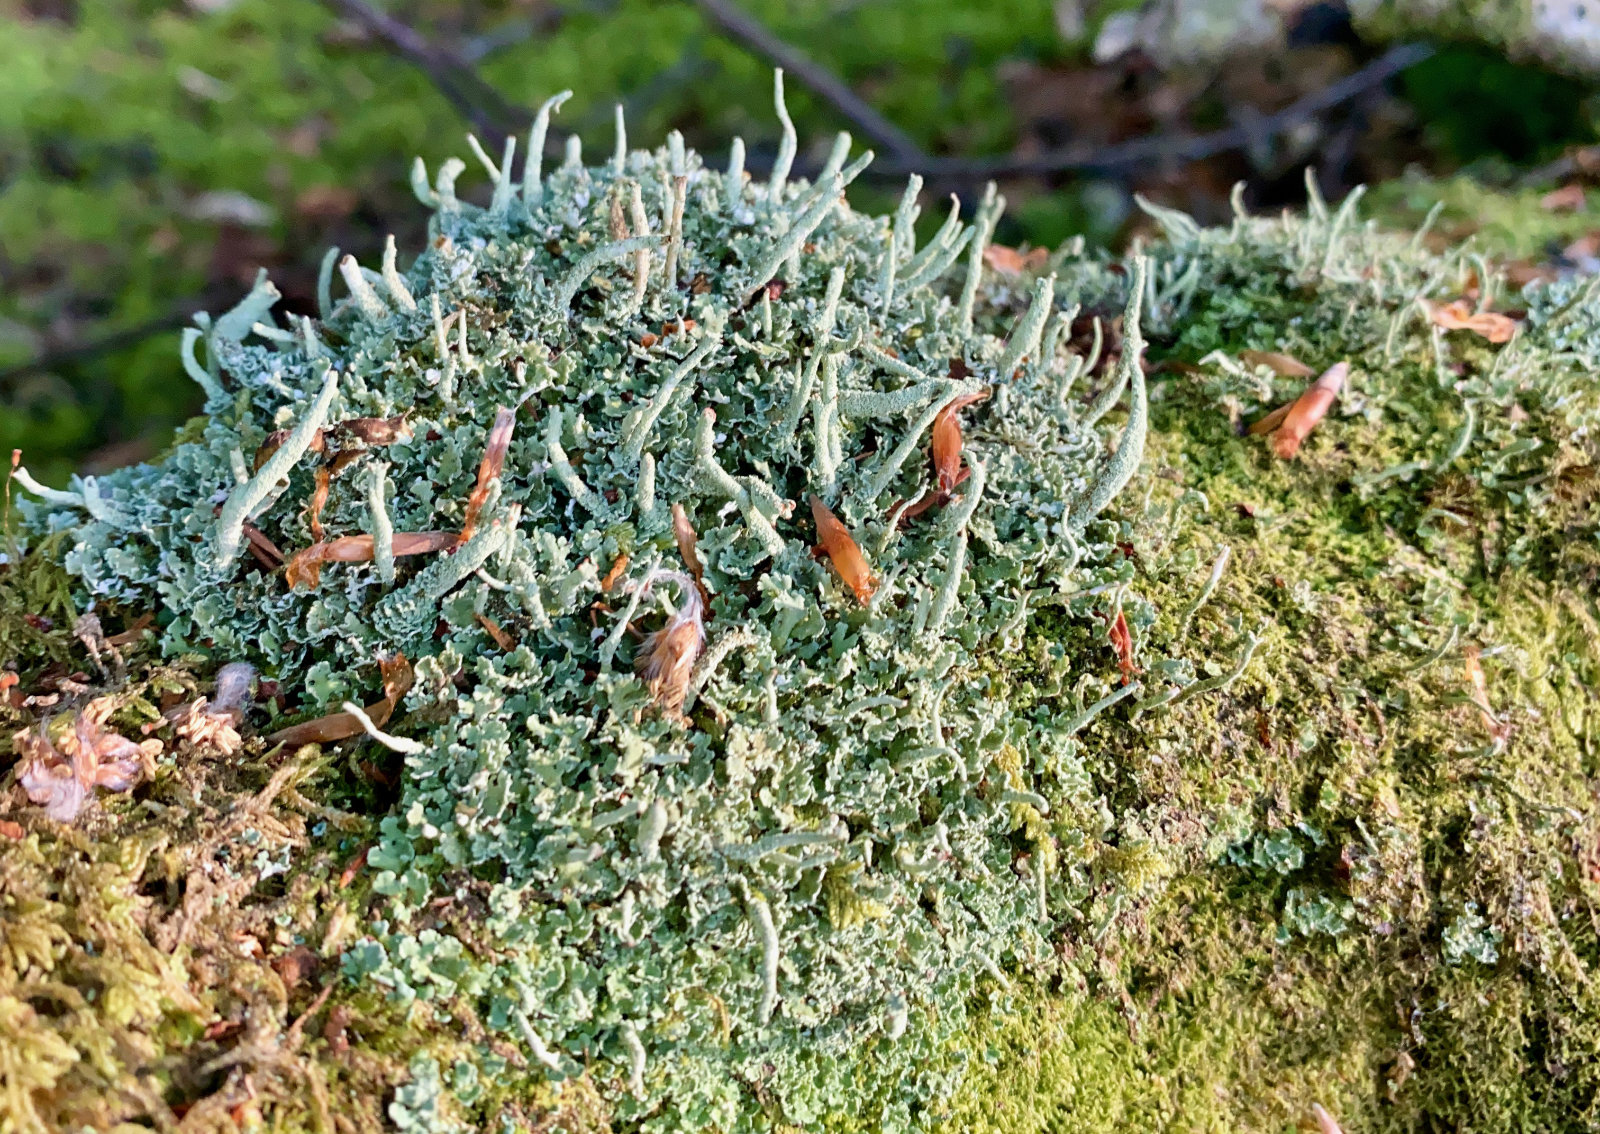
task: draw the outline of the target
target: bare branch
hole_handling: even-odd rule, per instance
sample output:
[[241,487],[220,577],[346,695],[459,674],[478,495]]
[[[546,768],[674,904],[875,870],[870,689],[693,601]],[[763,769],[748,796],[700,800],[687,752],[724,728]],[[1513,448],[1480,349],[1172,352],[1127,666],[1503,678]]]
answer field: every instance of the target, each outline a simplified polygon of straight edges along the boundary
[[493,150],[499,150],[508,134],[525,130],[533,115],[526,109],[508,104],[493,86],[478,76],[467,61],[449,48],[435,44],[410,25],[363,0],[322,0],[329,9],[352,21],[423,71],[441,93]]
[[104,355],[135,347],[153,337],[174,331],[186,325],[199,306],[190,304],[148,322],[106,335],[98,339],[46,352],[28,360],[0,369],[0,388],[29,374],[52,371],[61,367],[89,362]]
[[1207,134],[1153,134],[1104,147],[1069,147],[1033,156],[961,157],[927,157],[908,163],[896,156],[875,164],[871,171],[880,176],[921,172],[931,180],[969,181],[1070,172],[1116,173],[1143,167],[1195,161],[1246,147],[1288,132],[1323,113],[1363,95],[1435,53],[1432,47],[1421,44],[1398,45],[1365,67],[1275,113]]
[[858,95],[839,77],[778,36],[730,0],[696,0],[697,5],[710,22],[725,34],[783,69],[829,103],[865,136],[908,169],[919,169],[930,160],[913,139]]

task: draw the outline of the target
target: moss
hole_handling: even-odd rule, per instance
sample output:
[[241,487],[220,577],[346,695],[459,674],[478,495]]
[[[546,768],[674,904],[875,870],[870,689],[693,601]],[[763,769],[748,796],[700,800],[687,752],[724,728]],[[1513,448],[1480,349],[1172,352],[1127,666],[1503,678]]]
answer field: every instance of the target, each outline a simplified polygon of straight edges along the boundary
[[[1353,1129],[1558,1127],[1593,1110],[1600,1022],[1584,991],[1600,955],[1588,779],[1594,774],[1600,646],[1595,298],[1570,282],[1529,288],[1519,337],[1500,347],[1429,326],[1417,301],[1454,299],[1488,264],[1380,232],[1314,199],[1310,215],[1209,230],[1162,212],[1139,326],[1152,341],[1148,436],[1139,473],[1101,520],[1036,550],[1006,509],[1045,511],[1039,405],[1070,398],[1069,420],[1088,420],[1135,371],[1124,266],[1067,251],[1056,257],[1057,301],[1101,318],[1122,358],[1087,365],[1087,322],[1063,319],[966,427],[997,504],[970,511],[971,541],[931,555],[926,607],[942,592],[957,646],[936,684],[906,648],[852,653],[850,634],[875,628],[834,575],[783,549],[762,570],[763,519],[782,544],[794,529],[758,486],[837,478],[849,523],[883,539],[853,492],[883,466],[885,443],[847,464],[756,452],[779,413],[750,412],[763,387],[704,377],[731,435],[661,464],[662,499],[713,496],[720,513],[695,508],[716,620],[739,611],[773,658],[722,655],[743,680],[709,680],[686,725],[649,718],[644,684],[609,666],[627,634],[596,620],[553,642],[488,583],[469,604],[443,592],[464,581],[448,562],[380,586],[357,564],[332,564],[321,587],[363,618],[330,618],[251,566],[185,592],[196,545],[149,523],[166,576],[80,516],[39,512],[36,529],[73,532],[72,569],[137,597],[160,585],[169,611],[268,659],[303,706],[354,696],[362,681],[335,651],[400,633],[423,647],[415,692],[388,729],[418,741],[396,801],[309,751],[293,757],[273,798],[247,814],[269,853],[244,857],[221,801],[260,797],[284,759],[260,746],[220,766],[179,746],[147,789],[175,849],[162,874],[229,904],[166,893],[167,909],[212,909],[207,934],[247,932],[286,950],[301,936],[326,964],[321,1033],[285,1054],[291,1019],[312,990],[274,990],[266,967],[184,955],[203,1021],[250,1012],[271,1024],[225,1048],[272,1089],[257,1106],[289,1130],[321,1121],[300,1085],[317,1081],[373,1122],[483,1125],[498,1116],[622,1129],[1114,1129],[1156,1126],[1280,1130],[1322,1105]],[[892,705],[917,734],[958,735],[978,774],[849,809],[836,828],[806,776],[775,775],[771,704],[796,719],[847,688],[851,715]],[[620,510],[647,497],[563,406],[593,395],[592,330],[542,391],[541,477],[501,487],[529,522],[610,562],[621,545],[672,554],[665,528]],[[296,417],[230,404],[161,467],[113,481],[123,506],[195,512],[194,535],[213,532],[207,485],[234,485],[227,449]],[[488,334],[469,343],[476,385],[446,398],[424,465],[466,492],[503,382],[491,341],[523,307],[495,285],[469,306]],[[1254,349],[1351,364],[1351,387],[1290,461],[1242,426],[1304,388],[1242,357]],[[409,341],[349,306],[320,328],[331,348],[388,361],[361,372],[367,397],[434,348],[431,319]],[[827,981],[902,979],[909,958],[942,965],[915,932],[988,931],[1028,948],[965,954],[959,977],[830,1002]],[[726,809],[746,790],[791,812],[718,858],[687,843],[714,823],[682,821],[711,783]],[[803,260],[778,297],[761,288],[738,348],[759,358],[834,286]],[[896,732],[881,742],[807,720],[821,774],[859,774],[918,755]],[[595,782],[683,743],[702,780],[592,808]],[[1012,350],[986,340],[1050,290],[1029,280],[986,279],[967,367]],[[893,326],[901,362],[944,357],[959,290],[917,295],[915,317]],[[450,775],[452,808],[516,758],[510,827],[478,829],[431,793]],[[819,677],[799,699],[782,658],[804,649],[822,668],[845,660],[901,683],[893,689]],[[731,857],[733,879],[659,910],[648,890],[666,864],[716,877]],[[867,222],[847,217],[803,252],[856,266]],[[239,632],[257,616],[321,626],[330,650],[300,659],[304,641]],[[520,228],[440,215],[462,246],[516,244]],[[583,309],[630,303],[629,277],[602,274],[589,290],[561,291]],[[433,488],[395,507],[430,527],[458,515],[456,496]],[[361,531],[367,492],[340,485],[324,522]],[[304,517],[283,507],[257,519],[289,543]],[[854,375],[846,388],[858,407],[896,393]],[[545,616],[574,617],[553,600],[572,563],[546,575]],[[524,636],[509,659],[475,614]],[[230,383],[281,357],[231,354]],[[106,805],[108,822],[142,822],[140,797]],[[640,917],[653,933],[650,959],[627,961]],[[559,823],[527,833],[553,800],[577,799]],[[675,412],[668,435],[688,442],[704,416]],[[853,293],[843,324],[891,302]],[[366,870],[338,881],[355,845],[371,841]],[[621,890],[599,886],[591,869],[635,870]],[[427,259],[407,294],[446,287]],[[975,846],[988,875],[945,872]],[[875,254],[897,255],[888,224],[872,222]],[[337,1052],[337,1012],[366,1055]],[[218,609],[209,590],[223,585],[254,600]],[[360,799],[373,821],[316,811]],[[986,817],[981,829],[950,822],[952,803]],[[1041,580],[1014,562],[1037,551],[1051,567]],[[539,701],[562,681],[588,703]],[[856,856],[883,815],[900,825]],[[689,231],[713,237],[705,196]],[[753,583],[771,607],[732,606]],[[956,734],[986,711],[1005,727]],[[187,1091],[231,1104],[227,1082]],[[173,650],[202,637],[186,626],[167,635]],[[607,652],[581,679],[566,665]],[[926,475],[907,464],[898,496]],[[1129,437],[1113,408],[1105,436]],[[572,722],[603,734],[590,750]]]

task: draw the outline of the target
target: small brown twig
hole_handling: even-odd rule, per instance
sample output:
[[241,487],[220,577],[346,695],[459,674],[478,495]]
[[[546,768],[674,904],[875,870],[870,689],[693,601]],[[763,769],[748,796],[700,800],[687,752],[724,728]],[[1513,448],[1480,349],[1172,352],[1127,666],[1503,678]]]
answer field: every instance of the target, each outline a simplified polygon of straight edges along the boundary
[[775,34],[763,24],[729,0],[696,0],[697,6],[710,22],[723,33],[780,67],[830,104],[865,136],[910,170],[920,169],[931,160],[913,139],[858,95],[838,76]]
[[1423,44],[1402,44],[1390,49],[1372,63],[1270,115],[1206,134],[1163,133],[1143,136],[1109,146],[1060,148],[1041,154],[1022,156],[924,158],[909,166],[895,156],[874,164],[871,171],[881,176],[920,172],[930,180],[973,181],[1071,172],[1116,173],[1143,167],[1198,161],[1282,135],[1325,112],[1352,101],[1434,54],[1433,47]]
[[498,151],[507,136],[524,128],[532,121],[532,115],[527,109],[508,104],[495,88],[476,74],[469,63],[450,48],[436,44],[410,25],[362,0],[323,0],[327,7],[353,22],[423,71],[439,91],[470,124],[492,151]]

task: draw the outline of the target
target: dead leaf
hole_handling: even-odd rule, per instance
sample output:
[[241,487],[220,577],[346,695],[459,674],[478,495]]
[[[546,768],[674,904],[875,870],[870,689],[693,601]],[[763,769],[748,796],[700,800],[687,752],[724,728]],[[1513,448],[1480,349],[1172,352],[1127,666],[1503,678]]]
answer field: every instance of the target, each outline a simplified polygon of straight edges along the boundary
[[491,637],[502,651],[508,653],[514,651],[517,644],[503,628],[496,622],[480,612],[474,615],[478,622]]
[[53,743],[45,725],[16,734],[12,747],[24,760],[18,780],[32,802],[44,806],[49,817],[59,822],[72,822],[92,799],[95,788],[119,792],[129,790],[141,771],[146,757],[153,757],[163,748],[160,740],[149,740],[139,744],[103,727],[116,705],[116,699],[104,696],[88,703],[77,715],[68,734]]
[[631,558],[626,554],[620,554],[600,582],[600,589],[602,593],[610,593],[617,581],[625,571]]
[[1316,372],[1312,367],[1289,355],[1277,352],[1245,350],[1240,352],[1240,360],[1251,366],[1265,366],[1280,376],[1309,379],[1315,376]]
[[1017,275],[1030,271],[1036,271],[1045,265],[1049,258],[1049,249],[1042,247],[1024,251],[997,244],[990,244],[984,248],[983,258],[986,265],[996,271],[1006,275]]
[[498,407],[495,420],[488,434],[485,451],[479,465],[476,484],[467,501],[460,541],[464,543],[474,534],[482,510],[488,500],[492,483],[501,476],[514,430],[516,414],[515,408]]
[[[295,746],[328,743],[364,734],[365,726],[351,713],[341,711],[298,724],[276,732],[267,737],[268,743]],[[382,728],[392,716],[400,700],[413,684],[415,674],[405,654],[397,653],[391,657],[378,659],[384,692],[382,699],[366,706],[365,711],[375,726]]]
[[1115,618],[1109,621],[1108,638],[1116,653],[1123,686],[1130,684],[1134,675],[1140,672],[1133,659],[1133,643],[1130,630],[1127,624],[1124,612],[1118,608]]
[[10,820],[0,820],[0,836],[13,840],[20,840],[25,837],[25,830],[22,825]]
[[[315,544],[303,549],[290,558],[285,569],[285,580],[291,589],[303,583],[313,588],[319,584],[321,565],[332,562],[346,563],[369,562],[374,558],[374,537],[369,534],[357,534]],[[461,535],[453,532],[427,532],[423,533],[395,533],[392,538],[393,552],[396,558],[451,549],[461,541]]]
[[382,447],[413,436],[408,420],[410,414],[409,410],[397,416],[386,418],[362,417],[339,422],[332,427],[335,431],[353,438],[368,447]]
[[1435,325],[1447,330],[1470,330],[1494,344],[1503,344],[1511,339],[1517,328],[1517,321],[1506,315],[1490,312],[1473,313],[1466,301],[1459,300],[1446,304],[1434,304],[1423,301],[1430,319]]
[[1471,691],[1471,702],[1479,709],[1481,718],[1491,738],[1497,742],[1502,742],[1510,735],[1509,725],[1498,718],[1489,699],[1486,678],[1481,663],[1481,648],[1475,644],[1468,644],[1464,649],[1464,665],[1466,677]]
[[356,876],[364,867],[372,847],[370,845],[360,849],[356,855],[344,868],[340,873],[338,881],[341,889],[350,887]]
[[[291,429],[280,429],[268,435],[256,452],[252,469],[258,471],[291,434]],[[326,452],[326,438],[324,430],[319,429],[313,435],[307,451],[320,454]]]
[[252,554],[269,572],[284,564],[284,555],[272,540],[263,533],[253,524],[247,521],[241,525]]
[[321,961],[312,950],[303,945],[298,945],[272,959],[270,964],[282,981],[286,989],[291,991],[299,985],[316,976],[321,968]]
[[876,582],[858,545],[846,527],[816,495],[812,494],[809,499],[820,542],[842,580],[850,587],[861,604],[866,606],[875,592]]
[[1252,434],[1273,433],[1273,450],[1280,459],[1291,459],[1296,455],[1301,444],[1331,408],[1343,387],[1349,372],[1349,363],[1341,361],[1328,369],[1290,405],[1278,408],[1252,425],[1248,431]]
[[321,465],[314,472],[314,491],[308,507],[308,525],[314,541],[321,543],[324,533],[320,518],[329,496],[331,488],[332,470],[329,465]]
[[1553,212],[1568,212],[1581,211],[1586,208],[1586,194],[1581,184],[1570,183],[1548,193],[1543,196],[1540,201],[1541,208]]
[[697,534],[682,505],[675,502],[671,509],[675,537],[681,558],[698,586],[703,578],[703,567],[697,555]]
[[646,636],[635,655],[634,664],[635,673],[646,685],[654,701],[665,716],[679,720],[684,719],[682,710],[695,664],[705,647],[704,610],[699,583],[683,572],[658,568],[638,586],[646,595],[657,582],[672,582],[678,585],[680,595],[679,604],[664,627]]
[[970,468],[962,468],[962,454],[963,440],[959,415],[961,408],[988,397],[988,390],[957,397],[943,407],[936,416],[931,433],[931,451],[937,490],[945,503],[949,496],[970,474]]

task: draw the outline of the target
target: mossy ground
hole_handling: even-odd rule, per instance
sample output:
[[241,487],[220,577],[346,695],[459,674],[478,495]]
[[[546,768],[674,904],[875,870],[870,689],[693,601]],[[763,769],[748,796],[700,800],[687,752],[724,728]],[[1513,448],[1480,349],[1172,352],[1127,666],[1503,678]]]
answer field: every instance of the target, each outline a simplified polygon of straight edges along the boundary
[[[1078,929],[1061,936],[1058,973],[993,990],[947,1058],[967,1071],[961,1091],[933,1107],[955,1129],[1003,1132],[1151,1129],[1285,1130],[1321,1104],[1352,1129],[1579,1129],[1595,1124],[1600,1018],[1589,983],[1600,953],[1592,786],[1600,729],[1594,438],[1573,436],[1558,407],[1523,407],[1548,450],[1536,465],[1504,445],[1451,463],[1462,399],[1435,375],[1432,335],[1412,325],[1389,370],[1328,418],[1293,462],[1238,431],[1238,418],[1294,392],[1296,381],[1232,383],[1210,352],[1288,349],[1317,366],[1380,349],[1327,314],[1343,293],[1265,274],[1220,283],[1154,339],[1151,441],[1142,473],[1117,505],[1138,582],[1128,608],[1139,658],[1198,653],[1226,677],[1248,634],[1262,639],[1239,676],[1219,694],[1104,718],[1087,733],[1099,789],[1139,819],[1083,853],[1106,883]],[[459,1004],[396,1012],[379,992],[337,980],[337,954],[382,905],[359,862],[393,796],[392,770],[373,750],[285,752],[255,741],[226,759],[177,746],[154,779],[70,830],[14,805],[0,874],[0,1105],[15,1129],[114,1128],[117,1123],[294,1130],[417,1128],[607,1129],[609,1113],[585,1077],[553,1094]],[[0,576],[0,633],[31,694],[69,677],[116,689],[126,703],[114,721],[129,733],[204,680],[204,671],[130,648],[129,678],[99,677],[68,633],[62,581],[38,554]],[[1003,673],[1013,698],[1042,704],[1062,696],[1051,621],[1042,618]],[[1495,350],[1452,334],[1449,361],[1464,378],[1493,370]],[[468,878],[435,907],[441,926],[471,926],[474,884]],[[1476,702],[1463,647],[1480,646],[1489,712]],[[1214,594],[1186,616],[1224,545],[1232,554]],[[112,635],[145,611],[101,612]],[[872,1129],[870,1116],[838,1114],[833,1129]],[[1113,652],[1074,628],[1071,648]],[[4,707],[11,727],[34,718]]]

